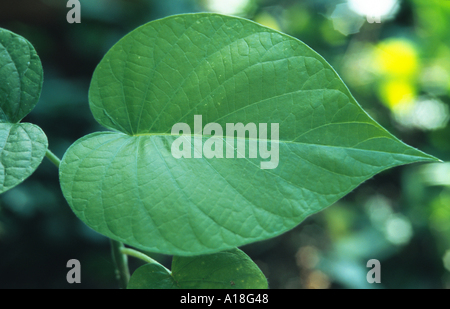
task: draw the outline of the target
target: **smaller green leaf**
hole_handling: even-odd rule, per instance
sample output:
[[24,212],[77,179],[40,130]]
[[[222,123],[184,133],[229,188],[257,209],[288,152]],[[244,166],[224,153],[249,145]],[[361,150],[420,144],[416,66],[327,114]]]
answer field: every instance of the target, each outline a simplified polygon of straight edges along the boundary
[[162,266],[155,264],[147,264],[140,267],[133,273],[128,286],[129,289],[264,289],[268,288],[267,280],[261,271],[253,261],[241,250],[237,248],[213,254],[189,257],[175,256],[172,263],[172,272],[171,274]]
[[176,284],[175,280],[167,270],[162,266],[158,264],[145,264],[137,269],[133,274],[130,280],[127,288],[130,289],[177,289],[179,288]]
[[43,71],[40,59],[31,43],[21,36],[4,29],[0,28],[0,122],[4,122],[17,123],[25,117],[35,106],[39,99],[43,82]]
[[29,123],[19,123],[36,105],[40,96],[43,80],[43,72],[40,60],[33,46],[24,38],[7,30],[0,28],[0,194],[21,183],[33,173],[42,161],[48,146],[47,138],[43,131],[37,126]]
[[33,173],[40,164],[46,152],[48,144],[47,138],[43,131],[36,125],[28,123],[13,124],[5,123],[0,123],[0,194],[21,183]]

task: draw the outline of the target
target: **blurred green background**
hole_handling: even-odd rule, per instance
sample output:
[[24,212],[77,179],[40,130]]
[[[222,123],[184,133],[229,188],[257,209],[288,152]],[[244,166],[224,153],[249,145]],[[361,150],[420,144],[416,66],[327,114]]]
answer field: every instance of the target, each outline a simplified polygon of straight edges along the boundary
[[[335,68],[363,108],[378,122],[403,141],[445,161],[450,161],[450,129],[449,123],[450,86],[450,0],[378,0],[376,8],[368,6],[366,0],[165,0],[81,0],[81,24],[69,24],[66,20],[66,0],[1,0],[0,5],[0,26],[23,36],[34,45],[43,63],[45,80],[41,98],[37,106],[23,121],[38,124],[48,136],[50,149],[60,157],[73,142],[86,134],[104,129],[95,122],[90,112],[87,97],[90,79],[96,66],[110,47],[131,30],[152,20],[179,13],[209,11],[245,17],[298,38],[318,52]],[[339,202],[324,211],[309,218],[292,231],[270,240],[241,248],[258,264],[269,280],[269,287],[275,289],[302,288],[450,288],[450,163],[437,164],[418,164],[395,168],[384,172],[367,181]],[[60,192],[57,169],[45,158],[37,171],[25,182],[0,196],[0,288],[117,288],[108,239],[91,230],[74,216]],[[378,259],[381,263],[381,284],[369,284],[366,279],[368,259]],[[78,259],[81,263],[81,284],[67,284],[68,259]],[[155,259],[170,267],[171,257],[151,254]],[[368,23],[366,14],[381,16],[380,23]],[[140,261],[130,258],[131,271],[142,265]]]

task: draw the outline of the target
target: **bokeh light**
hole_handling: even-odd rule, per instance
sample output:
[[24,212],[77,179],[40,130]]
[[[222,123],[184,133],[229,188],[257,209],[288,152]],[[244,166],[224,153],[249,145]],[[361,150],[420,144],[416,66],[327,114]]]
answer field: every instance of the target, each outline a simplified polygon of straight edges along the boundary
[[332,13],[330,17],[333,23],[334,29],[347,36],[348,35],[358,33],[360,29],[365,22],[365,18],[356,14],[352,11],[350,9],[346,3],[342,4],[338,4],[335,9]]
[[419,58],[418,53],[413,43],[404,39],[389,39],[383,41],[376,46],[374,57],[374,64],[379,73],[385,76],[408,79],[411,79],[415,77],[417,73],[419,65]]
[[264,26],[271,28],[275,30],[281,31],[282,30],[281,27],[275,17],[274,17],[270,14],[266,12],[263,12],[255,16],[254,21]]
[[[427,130],[438,130],[446,127],[450,118],[448,105],[445,104],[439,100],[427,98],[418,98],[417,100],[411,101],[406,101],[406,108],[401,110],[393,108],[394,116],[398,123],[407,128],[414,128],[426,131]],[[397,105],[401,106],[401,102]],[[400,87],[399,91],[401,91]]]
[[225,1],[221,0],[206,0],[206,8],[211,11],[223,14],[232,15],[239,15],[244,13],[248,7],[251,1],[252,0],[229,0]]
[[387,240],[391,242],[396,245],[403,245],[408,243],[413,235],[413,232],[411,222],[407,218],[402,215],[398,214],[392,214],[386,221],[385,232]]
[[398,0],[348,0],[349,8],[359,15],[364,16],[381,17],[382,20],[384,20],[388,17],[390,18],[397,12],[399,8],[399,4]]

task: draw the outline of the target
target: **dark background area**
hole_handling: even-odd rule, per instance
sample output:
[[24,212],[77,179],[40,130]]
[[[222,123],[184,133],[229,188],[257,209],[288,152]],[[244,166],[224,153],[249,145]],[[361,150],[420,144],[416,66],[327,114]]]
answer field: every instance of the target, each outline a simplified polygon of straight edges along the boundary
[[[81,0],[81,24],[69,24],[66,19],[68,9],[64,0],[1,0],[0,5],[0,26],[23,36],[35,46],[44,67],[44,86],[38,106],[22,121],[38,124],[48,136],[50,149],[60,158],[72,143],[88,133],[105,130],[93,120],[88,104],[88,88],[93,71],[107,50],[127,33],[149,21],[179,13],[211,11],[245,17],[298,38],[318,52],[335,68],[363,108],[378,122],[403,141],[445,161],[450,159],[449,93],[450,87],[450,0],[423,0],[398,1],[389,14],[382,16],[381,23],[369,23],[356,5],[362,1],[295,0],[168,0],[164,1],[132,0]],[[339,202],[302,222],[298,227],[278,237],[241,248],[257,263],[269,280],[269,287],[274,289],[303,288],[450,288],[450,163],[436,164],[414,164],[388,170],[367,181]],[[45,158],[40,167],[23,183],[0,196],[0,288],[117,288],[108,239],[86,227],[71,211],[60,191],[57,169]],[[81,263],[81,284],[68,284],[66,262],[77,258]],[[381,284],[369,284],[366,279],[369,259],[378,259],[381,263]],[[148,254],[170,268],[171,256]],[[130,257],[130,271],[143,264]]]

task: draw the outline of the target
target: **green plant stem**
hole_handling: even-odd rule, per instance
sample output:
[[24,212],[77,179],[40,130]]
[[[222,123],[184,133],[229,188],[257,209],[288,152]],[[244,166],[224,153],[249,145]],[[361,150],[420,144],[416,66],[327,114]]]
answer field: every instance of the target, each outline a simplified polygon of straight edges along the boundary
[[121,250],[122,253],[142,260],[147,263],[152,264],[157,264],[165,268],[168,273],[171,274],[171,271],[159,263],[155,260],[144,254],[136,250],[129,248],[122,247]]
[[46,152],[46,157],[58,168],[59,168],[61,161],[55,154],[53,154],[48,148]]
[[110,239],[112,252],[112,255],[116,270],[116,276],[119,283],[120,288],[126,289],[130,276],[128,265],[128,256],[120,251],[124,247],[123,243]]

